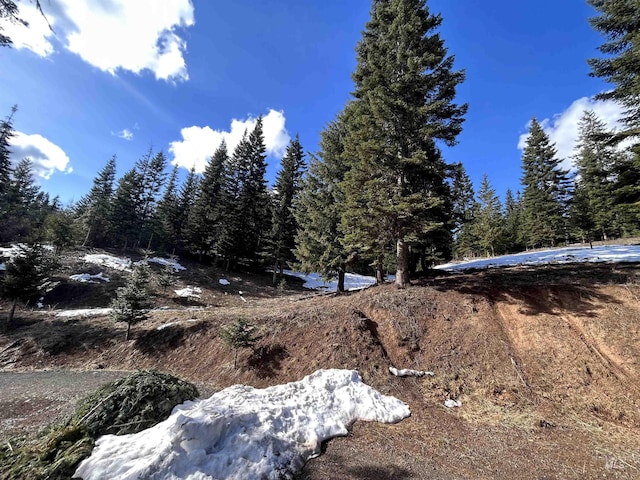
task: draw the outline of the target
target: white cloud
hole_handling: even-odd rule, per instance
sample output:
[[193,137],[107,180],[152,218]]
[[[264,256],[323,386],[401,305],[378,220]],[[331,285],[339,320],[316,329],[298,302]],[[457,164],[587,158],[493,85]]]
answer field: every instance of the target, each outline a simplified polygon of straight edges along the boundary
[[[207,126],[203,127],[193,126],[181,129],[182,140],[171,142],[169,150],[174,156],[173,164],[189,169],[194,166],[198,173],[203,172],[207,163],[224,138],[230,155],[241,140],[244,131],[250,132],[254,129],[257,119],[250,116],[245,120],[233,119],[229,131],[214,130]],[[285,127],[286,120],[283,112],[270,109],[267,115],[263,117],[263,129],[267,155],[279,157],[283,155],[290,140],[290,137]]]
[[69,158],[65,152],[60,147],[44,137],[38,134],[26,134],[22,132],[16,131],[10,142],[11,155],[10,156],[12,163],[16,163],[22,159],[27,157],[31,159],[33,163],[33,174],[44,179],[49,179],[56,170],[66,173],[71,173],[72,169],[69,165]]
[[116,134],[118,137],[123,139],[129,141],[133,140],[134,135],[133,132],[126,128]]
[[30,23],[29,27],[3,23],[3,27],[14,42],[16,48],[26,48],[43,57],[51,55],[54,51],[53,40],[54,36],[70,51],[80,56],[84,61],[104,71],[114,74],[120,69],[138,73],[147,70],[154,72],[156,78],[169,81],[188,80],[188,75],[184,55],[187,43],[179,35],[179,29],[194,25],[194,9],[190,0],[134,0],[106,0],[99,2],[91,0],[58,0],[50,3],[43,3],[43,9],[55,31],[55,35],[31,2],[20,2],[20,15]]
[[[571,158],[579,133],[579,122],[585,110],[592,110],[606,125],[610,129],[615,129],[621,126],[620,121],[623,116],[624,108],[620,104],[610,101],[598,101],[588,97],[583,97],[576,100],[564,111],[549,118],[539,120],[540,124],[549,137],[551,142],[555,144],[558,152],[557,157],[563,160],[562,167],[568,169],[573,167]],[[525,133],[519,136],[518,149],[524,150],[529,133]]]

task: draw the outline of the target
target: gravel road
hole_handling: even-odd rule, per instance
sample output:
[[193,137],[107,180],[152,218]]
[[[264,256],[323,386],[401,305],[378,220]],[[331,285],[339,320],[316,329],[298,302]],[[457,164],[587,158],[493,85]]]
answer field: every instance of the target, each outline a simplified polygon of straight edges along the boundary
[[127,375],[128,372],[98,370],[100,371],[47,371],[25,372],[0,372],[0,439],[7,439],[12,436],[19,435],[30,435],[35,433],[42,427],[51,423],[60,422],[73,412],[77,400],[105,384]]

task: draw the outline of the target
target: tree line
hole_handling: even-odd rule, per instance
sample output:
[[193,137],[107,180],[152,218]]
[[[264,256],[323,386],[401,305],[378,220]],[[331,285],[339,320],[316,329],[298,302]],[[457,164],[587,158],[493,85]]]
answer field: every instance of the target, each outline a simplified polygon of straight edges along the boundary
[[265,179],[266,155],[261,117],[231,153],[223,142],[212,155],[202,176],[191,170],[181,185],[175,167],[170,172],[163,152],[148,152],[116,181],[116,158],[111,158],[95,178],[89,193],[73,206],[65,209],[33,185],[28,159],[12,167],[8,160],[12,114],[0,126],[0,212],[3,225],[0,241],[46,238],[59,247],[74,242],[89,246],[125,248],[135,247],[189,254],[227,269],[246,267],[271,267],[276,281],[278,270],[286,264],[336,277],[342,290],[346,270],[372,269],[380,281],[388,270],[395,270],[395,283],[406,287],[412,274],[448,258],[498,254],[533,248],[635,235],[640,228],[640,157],[638,100],[640,92],[637,28],[639,13],[631,0],[590,0],[599,13],[590,23],[608,39],[601,48],[606,58],[589,60],[593,75],[611,83],[613,88],[597,98],[616,100],[626,107],[623,130],[609,131],[593,112],[585,112],[580,123],[580,135],[573,158],[574,172],[563,170],[554,145],[536,119],[532,119],[522,159],[521,187],[507,192],[503,204],[485,175],[476,192],[462,164],[445,161],[441,146],[454,146],[461,131],[468,105],[455,103],[456,87],[465,80],[465,71],[454,69],[454,61],[438,32],[443,17],[430,12],[426,0],[373,0],[370,19],[357,46],[353,95],[345,107],[322,131],[318,151],[309,155],[308,167],[298,137],[290,142],[272,190]]

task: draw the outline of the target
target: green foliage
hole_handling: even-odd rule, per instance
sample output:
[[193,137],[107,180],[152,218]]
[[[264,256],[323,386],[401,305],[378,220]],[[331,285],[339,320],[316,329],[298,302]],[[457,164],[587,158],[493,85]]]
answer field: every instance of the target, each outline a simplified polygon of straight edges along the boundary
[[370,256],[378,266],[387,249],[397,245],[397,262],[396,283],[405,286],[409,279],[409,245],[419,248],[429,254],[450,249],[451,205],[450,193],[446,180],[446,166],[436,142],[455,145],[467,107],[454,104],[456,86],[464,80],[464,72],[453,70],[453,57],[448,55],[443,41],[435,31],[441,24],[441,17],[430,13],[425,0],[390,0],[383,2],[373,2],[371,16],[356,51],[358,63],[353,76],[355,83],[355,99],[348,117],[345,151],[351,167],[343,183],[346,200],[342,221],[345,245],[353,254]]
[[567,178],[567,172],[561,169],[555,146],[550,142],[549,138],[535,118],[533,117],[522,158],[522,167],[523,173],[522,182],[524,186],[523,199],[523,230],[525,234],[525,244],[530,247],[555,246],[566,237],[565,197]]
[[116,159],[114,155],[107,163],[94,179],[92,187],[88,194],[79,201],[75,209],[76,217],[83,223],[85,230],[85,237],[82,245],[103,246],[109,242],[109,237],[111,233],[112,211],[112,205],[114,190],[114,185],[116,170]]
[[128,326],[125,339],[129,340],[131,325],[144,320],[148,317],[148,310],[150,307],[148,284],[149,284],[149,274],[148,267],[145,263],[140,263],[135,265],[132,272],[127,281],[126,285],[117,289],[116,296],[112,303],[112,317],[115,321],[122,322],[126,322]]
[[496,250],[502,237],[503,229],[502,207],[500,201],[490,183],[486,174],[484,174],[480,188],[477,195],[477,211],[474,226],[479,248],[482,249],[483,253],[487,256],[496,254]]
[[39,244],[29,246],[18,245],[18,252],[11,260],[6,263],[6,269],[2,278],[2,296],[14,301],[7,319],[7,326],[11,327],[16,306],[18,301],[26,302],[35,299],[44,293],[49,285],[49,276],[57,266],[55,258]]
[[281,168],[277,176],[274,188],[274,195],[272,215],[272,227],[270,239],[272,246],[273,270],[274,270],[273,283],[276,284],[278,268],[282,266],[282,261],[292,261],[292,252],[295,247],[295,236],[298,226],[292,207],[301,189],[301,179],[304,169],[304,154],[298,136],[289,143],[281,164]]
[[47,215],[44,222],[45,238],[54,245],[57,254],[58,253],[75,242],[77,231],[72,212],[65,210],[57,210]]
[[640,129],[640,75],[640,6],[637,0],[587,0],[598,11],[599,15],[590,19],[590,24],[608,40],[598,48],[604,54],[604,58],[592,58],[588,62],[592,69],[591,76],[599,77],[611,84],[613,88],[598,95],[598,99],[612,99],[621,103],[627,108],[625,121],[628,128],[621,136],[640,135]]
[[122,435],[136,433],[153,426],[167,418],[175,406],[199,396],[197,388],[193,385],[170,375],[154,371],[141,371],[102,387],[94,393],[79,401],[74,414],[62,425],[54,427],[49,431],[31,440],[10,440],[0,446],[0,480],[66,480],[71,478],[79,463],[90,455],[97,438],[106,434]]
[[234,368],[237,368],[237,357],[239,349],[249,348],[253,348],[257,342],[261,339],[261,336],[256,333],[257,327],[244,318],[240,318],[221,329],[220,335],[224,343],[230,348],[234,349]]
[[348,168],[343,156],[346,129],[343,113],[336,120],[332,122],[321,132],[320,151],[315,155],[311,155],[308,169],[302,183],[302,188],[294,203],[294,215],[299,226],[295,239],[296,246],[294,252],[298,264],[298,268],[305,272],[320,272],[324,278],[338,277],[338,292],[344,291],[344,277],[347,261],[346,252],[340,241],[341,233],[340,229],[341,213],[344,206],[344,195],[340,187]]
[[173,266],[169,265],[165,265],[162,269],[160,273],[157,278],[157,283],[163,290],[165,293],[167,288],[175,284],[177,280],[175,274]]

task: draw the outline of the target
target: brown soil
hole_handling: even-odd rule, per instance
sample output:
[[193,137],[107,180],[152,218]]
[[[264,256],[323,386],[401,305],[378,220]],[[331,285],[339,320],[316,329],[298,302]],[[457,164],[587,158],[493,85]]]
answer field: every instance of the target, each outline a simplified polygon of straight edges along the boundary
[[[328,443],[325,454],[306,465],[301,479],[447,479],[535,478],[640,478],[640,267],[637,264],[522,267],[454,275],[442,273],[415,281],[410,288],[398,290],[394,286],[375,287],[358,293],[332,297],[290,291],[280,297],[259,286],[244,295],[247,301],[219,302],[220,306],[203,306],[203,309],[155,312],[150,319],[133,327],[133,341],[124,342],[124,326],[115,324],[108,317],[69,319],[53,317],[51,314],[20,312],[21,326],[0,336],[0,370],[87,369],[132,370],[151,366],[216,389],[241,382],[259,387],[293,381],[320,368],[358,369],[366,382],[387,394],[399,397],[411,405],[412,417],[394,426],[356,423],[352,435]],[[218,338],[219,327],[242,316],[261,326],[264,336],[256,350],[240,352],[240,369],[233,369],[233,355]],[[388,367],[434,370],[435,377],[398,378],[389,374]],[[461,400],[462,408],[448,409],[442,405],[446,398]],[[222,290],[207,290],[209,305],[216,305]],[[6,418],[7,411],[0,395],[0,414]],[[174,323],[158,331],[159,326]]]

